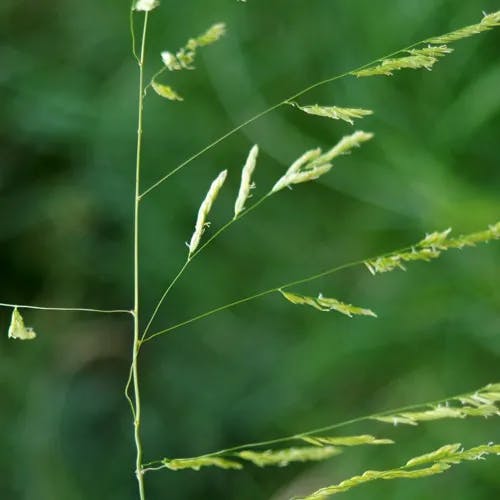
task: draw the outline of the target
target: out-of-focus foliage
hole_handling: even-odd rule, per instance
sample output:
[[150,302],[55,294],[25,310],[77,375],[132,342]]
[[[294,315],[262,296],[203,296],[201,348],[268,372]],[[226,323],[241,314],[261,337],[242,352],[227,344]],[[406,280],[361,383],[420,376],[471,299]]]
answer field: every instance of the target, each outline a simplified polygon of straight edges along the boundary
[[[310,308],[293,308],[277,294],[214,316],[145,345],[142,360],[145,459],[196,455],[243,442],[289,434],[376,411],[460,393],[498,379],[500,348],[499,246],[495,243],[462,252],[447,253],[436,263],[416,263],[405,273],[388,273],[374,278],[362,268],[334,275],[296,291],[313,297],[319,291],[355,304],[370,304],[380,317],[375,321],[352,321],[341,315],[322,315]],[[364,259],[418,240],[427,232],[452,227],[459,234],[476,231],[498,220],[500,100],[499,31],[492,31],[454,44],[454,50],[431,71],[399,72],[390,78],[349,78],[313,91],[303,102],[336,104],[375,110],[362,124],[377,137],[320,179],[283,192],[237,224],[193,263],[154,323],[159,329],[236,298],[352,260]],[[137,74],[130,51],[126,2],[44,2],[3,0],[0,4],[0,252],[2,268],[0,299],[9,302],[129,308],[132,302],[132,212]],[[169,73],[169,83],[182,90],[183,104],[148,95],[145,112],[144,189],[192,153],[248,117],[313,82],[352,69],[413,42],[476,22],[484,11],[498,10],[497,2],[458,2],[449,0],[269,2],[201,1],[170,2],[152,12],[148,72],[162,66],[161,53],[216,22],[226,22],[227,36],[198,55],[196,72]],[[7,341],[11,310],[0,311],[0,351],[0,497],[11,499],[136,499],[130,417],[123,393],[132,334],[129,320],[83,314],[24,312],[25,323],[36,327],[38,338],[29,343]],[[193,227],[200,202],[218,171],[229,169],[227,182],[210,215],[213,230],[230,216],[243,162],[252,143],[260,144],[259,166],[254,175],[256,199],[270,189],[274,181],[304,150],[329,146],[351,131],[345,122],[315,118],[286,106],[235,135],[144,198],[142,251],[143,311],[150,311],[164,286],[185,259],[185,241]],[[338,482],[370,468],[381,470],[446,443],[462,441],[465,447],[500,438],[496,421],[474,419],[393,429],[396,446],[350,449],[330,463],[293,465],[271,471],[250,468],[240,471],[163,471],[147,476],[150,498],[194,499],[227,498],[280,500]],[[436,486],[457,498],[491,499],[499,491],[498,459],[492,458],[435,478],[374,483],[345,494],[351,499],[424,498],[434,496]],[[379,422],[372,428],[351,428],[348,433],[378,433]]]

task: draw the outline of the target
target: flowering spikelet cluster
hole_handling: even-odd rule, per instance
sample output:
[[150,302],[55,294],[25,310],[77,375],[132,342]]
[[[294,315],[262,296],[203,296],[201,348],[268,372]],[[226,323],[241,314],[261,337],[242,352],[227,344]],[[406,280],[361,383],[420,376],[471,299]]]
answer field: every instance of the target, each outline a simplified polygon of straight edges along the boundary
[[293,304],[308,305],[320,311],[327,312],[334,310],[352,318],[355,315],[360,315],[376,317],[378,316],[371,310],[358,307],[345,303],[333,298],[323,297],[321,293],[317,298],[300,295],[287,292],[280,290],[283,297]]
[[354,148],[371,139],[374,134],[358,131],[353,134],[345,137],[336,145],[323,155],[320,148],[312,150],[306,152],[293,163],[282,177],[276,182],[271,191],[272,194],[286,187],[316,179],[330,171],[333,166],[330,162],[336,157],[348,153]]
[[308,114],[325,117],[337,120],[343,120],[353,125],[355,119],[359,119],[369,115],[374,114],[372,110],[357,108],[346,108],[335,106],[321,106],[317,104],[302,106],[294,102],[288,102],[288,104],[297,108]]
[[162,60],[168,70],[175,71],[185,69],[194,70],[193,62],[194,63],[197,49],[211,44],[217,41],[225,34],[226,28],[225,23],[216,23],[209,28],[206,32],[194,38],[190,38],[186,44],[174,54],[168,51],[162,51],[161,56]]
[[245,450],[236,454],[240,458],[249,461],[260,467],[273,466],[278,466],[283,467],[292,462],[321,461],[341,453],[341,449],[333,446],[318,447],[314,446],[304,447],[294,447],[285,449],[258,451]]
[[409,479],[413,479],[426,477],[442,473],[450,469],[452,465],[457,465],[466,461],[473,461],[483,459],[490,455],[500,455],[500,445],[491,443],[481,445],[468,449],[464,450],[459,442],[454,444],[448,444],[426,454],[408,460],[405,465],[397,468],[382,471],[370,470],[334,485],[319,489],[313,493],[304,497],[296,498],[296,500],[324,500],[336,494],[344,492],[362,484],[376,480]]
[[361,77],[381,75],[392,76],[394,71],[398,71],[404,69],[417,69],[424,68],[430,71],[434,64],[442,57],[454,51],[445,45],[430,45],[427,47],[405,51],[410,55],[402,57],[386,59],[374,66],[358,71],[352,73],[354,76]]
[[434,44],[449,43],[475,35],[491,29],[500,26],[500,10],[491,14],[485,14],[481,21],[479,23],[465,27],[444,35],[432,38],[426,41]]
[[404,263],[414,261],[423,261],[427,262],[439,257],[443,251],[451,249],[460,249],[467,247],[474,246],[479,243],[486,243],[496,239],[500,239],[500,222],[490,226],[487,230],[460,236],[456,238],[448,239],[451,228],[441,232],[436,232],[426,235],[426,237],[415,245],[408,251],[400,252],[396,252],[363,262],[372,274],[388,272],[392,271],[396,269],[406,270]]

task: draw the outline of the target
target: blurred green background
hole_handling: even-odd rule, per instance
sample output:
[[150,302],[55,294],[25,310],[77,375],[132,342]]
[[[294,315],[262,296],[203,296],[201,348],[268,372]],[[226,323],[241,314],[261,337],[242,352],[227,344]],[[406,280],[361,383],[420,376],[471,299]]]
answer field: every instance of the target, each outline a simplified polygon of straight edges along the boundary
[[[354,319],[293,306],[275,295],[220,313],[145,346],[142,359],[145,459],[190,456],[237,444],[291,434],[373,412],[463,392],[500,379],[499,244],[446,254],[440,261],[373,278],[363,267],[344,272],[294,291],[313,294],[320,292],[376,310],[380,319]],[[439,63],[434,71],[405,71],[392,78],[345,79],[313,91],[300,102],[372,108],[376,113],[356,125],[376,134],[376,139],[340,162],[332,173],[318,181],[282,192],[228,231],[191,266],[154,324],[158,329],[246,295],[340,264],[397,248],[420,239],[426,231],[453,227],[457,233],[482,229],[499,217],[500,29],[455,44],[456,52]],[[127,2],[2,0],[0,7],[0,251],[1,261],[0,302],[111,308],[132,307],[132,229],[137,70],[130,55]],[[182,160],[245,119],[315,81],[346,71],[418,40],[479,21],[482,12],[500,8],[496,1],[406,0],[222,1],[164,1],[152,16],[148,72],[158,69],[160,50],[174,50],[215,22],[226,21],[229,35],[199,55],[197,71],[171,75],[169,81],[186,98],[184,103],[169,103],[151,94],[146,104],[143,186],[148,186]],[[25,320],[40,332],[36,342],[7,341],[10,310],[0,309],[0,498],[10,500],[136,499],[131,418],[122,392],[129,364],[131,325],[127,317],[26,311]],[[353,130],[345,123],[310,117],[290,108],[279,110],[230,138],[151,193],[143,202],[142,265],[142,307],[149,313],[163,288],[182,263],[199,204],[216,172],[228,167],[231,175],[211,217],[212,230],[229,219],[242,165],[252,143],[261,145],[254,196],[265,193],[290,162],[307,148],[328,147]],[[370,468],[394,467],[412,456],[454,441],[467,446],[500,439],[499,424],[492,419],[428,424],[406,430],[368,423],[342,431],[369,433],[398,440],[398,446],[353,449],[323,464],[261,470],[250,466],[241,471],[160,472],[147,476],[148,499],[285,499],[341,480]],[[374,483],[345,494],[350,499],[496,498],[500,489],[499,458],[463,465],[438,478]]]

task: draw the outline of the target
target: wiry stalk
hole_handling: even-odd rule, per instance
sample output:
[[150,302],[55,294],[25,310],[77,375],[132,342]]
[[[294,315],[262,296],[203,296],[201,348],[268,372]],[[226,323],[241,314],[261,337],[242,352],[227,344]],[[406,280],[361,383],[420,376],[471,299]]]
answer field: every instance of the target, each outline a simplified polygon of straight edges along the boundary
[[136,450],[135,472],[138,483],[140,500],[145,500],[144,475],[142,468],[142,445],[140,432],[141,422],[141,408],[138,365],[138,357],[140,348],[139,327],[139,207],[141,155],[144,90],[144,66],[148,13],[146,11],[144,21],[140,53],[138,62],[139,68],[138,122],[137,137],[136,164],[135,190],[134,207],[134,310],[134,333],[132,359],[131,363],[134,403],[133,415],[134,419],[134,438]]

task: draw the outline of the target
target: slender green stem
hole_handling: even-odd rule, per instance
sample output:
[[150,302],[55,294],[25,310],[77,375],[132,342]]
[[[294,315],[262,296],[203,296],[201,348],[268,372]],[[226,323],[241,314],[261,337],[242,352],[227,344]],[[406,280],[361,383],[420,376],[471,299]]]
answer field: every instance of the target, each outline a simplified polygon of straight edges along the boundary
[[134,57],[138,64],[140,64],[139,56],[138,56],[136,48],[136,38],[135,34],[134,15],[134,10],[135,0],[133,0],[129,11],[129,25],[131,38],[132,48],[132,53]]
[[[472,393],[468,392],[430,402],[414,404],[358,417],[337,423],[300,433],[263,441],[250,443],[227,448],[202,455],[196,458],[219,456],[228,454],[247,449],[263,447],[297,440],[305,437],[323,433],[365,421],[387,416],[434,406],[469,396]],[[160,459],[143,464],[143,471],[146,472],[160,470],[166,467]]]
[[167,287],[161,297],[157,303],[153,312],[145,328],[140,341],[143,341],[149,330],[160,308],[170,291],[183,274],[189,264],[191,259],[187,259],[174,278]]
[[[217,145],[243,128],[280,107],[316,88],[348,76],[352,76],[356,72],[360,71],[388,58],[392,57],[426,42],[427,39],[414,43],[407,47],[403,48],[377,59],[371,61],[361,66],[336,76],[331,77],[312,84],[281,101],[260,112],[234,128],[217,139],[199,151],[188,158],[149,187],[139,195],[141,199],[155,189],[170,177],[207,152]],[[156,76],[160,74],[165,70],[163,69],[154,75]]]
[[[134,207],[134,333],[131,366],[131,374],[134,398],[134,409],[133,413],[134,421],[134,438],[136,450],[135,471],[138,483],[140,500],[145,500],[144,474],[142,468],[142,446],[140,430],[141,424],[141,407],[139,378],[138,357],[140,349],[139,326],[139,236],[140,181],[141,161],[142,134],[143,120],[144,88],[144,67],[146,40],[148,17],[148,12],[145,12],[139,61],[138,60],[139,70],[138,115],[137,141],[136,160],[135,186]],[[129,384],[127,384],[126,393],[129,400],[128,393],[128,388]]]
[[268,193],[251,206],[233,218],[220,228],[202,245],[187,259],[176,275],[167,287],[156,305],[144,331],[141,338],[141,342],[144,340],[162,304],[178,280],[179,280],[186,270],[191,261],[204,249],[233,224],[252,211],[260,205],[269,197],[271,193]]
[[15,304],[5,303],[0,303],[0,307],[12,308],[25,309],[30,309],[46,311],[58,311],[81,312],[97,313],[108,314],[129,314],[134,315],[134,311],[125,309],[116,309],[108,310],[104,309],[84,308],[77,308],[55,307],[50,307],[34,305]]

